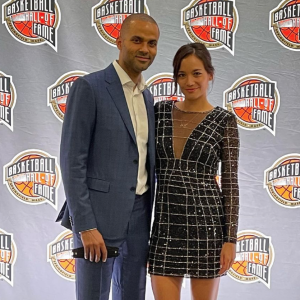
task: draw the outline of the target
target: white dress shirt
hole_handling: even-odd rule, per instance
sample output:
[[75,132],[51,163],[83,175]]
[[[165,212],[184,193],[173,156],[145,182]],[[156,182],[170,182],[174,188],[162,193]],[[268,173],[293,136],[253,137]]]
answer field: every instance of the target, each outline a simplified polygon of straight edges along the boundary
[[125,96],[131,119],[135,133],[139,156],[138,167],[138,175],[136,189],[136,194],[141,195],[146,192],[148,188],[147,183],[147,176],[148,178],[146,167],[147,150],[148,136],[148,120],[146,108],[143,95],[142,93],[147,87],[144,79],[141,75],[141,79],[136,85],[122,68],[117,61],[114,61],[113,64],[121,82]]

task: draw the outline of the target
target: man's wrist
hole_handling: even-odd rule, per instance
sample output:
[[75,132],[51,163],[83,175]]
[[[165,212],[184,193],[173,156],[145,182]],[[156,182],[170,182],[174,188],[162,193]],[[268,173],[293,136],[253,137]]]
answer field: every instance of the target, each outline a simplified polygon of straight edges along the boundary
[[81,234],[85,232],[91,231],[96,229],[98,228],[94,228],[90,229],[79,232]]

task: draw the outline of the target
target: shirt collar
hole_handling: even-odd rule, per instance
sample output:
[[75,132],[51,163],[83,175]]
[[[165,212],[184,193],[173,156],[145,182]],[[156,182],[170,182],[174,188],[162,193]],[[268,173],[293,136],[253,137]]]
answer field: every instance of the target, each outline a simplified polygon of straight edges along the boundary
[[[128,75],[122,68],[118,63],[116,60],[113,63],[113,65],[120,79],[122,86],[127,85],[134,87],[135,85],[135,84]],[[141,78],[137,85],[138,90],[141,92],[143,92],[147,87],[146,83],[143,76],[141,74]]]

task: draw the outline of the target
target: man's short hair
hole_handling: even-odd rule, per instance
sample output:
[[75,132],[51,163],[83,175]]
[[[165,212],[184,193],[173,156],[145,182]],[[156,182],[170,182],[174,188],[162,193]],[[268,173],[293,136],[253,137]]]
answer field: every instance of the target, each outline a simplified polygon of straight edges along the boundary
[[126,31],[129,27],[131,21],[139,20],[140,21],[148,22],[154,24],[158,27],[158,25],[157,23],[150,15],[142,13],[137,13],[139,14],[132,14],[130,15],[126,18],[125,19],[122,24],[120,32],[120,35]]

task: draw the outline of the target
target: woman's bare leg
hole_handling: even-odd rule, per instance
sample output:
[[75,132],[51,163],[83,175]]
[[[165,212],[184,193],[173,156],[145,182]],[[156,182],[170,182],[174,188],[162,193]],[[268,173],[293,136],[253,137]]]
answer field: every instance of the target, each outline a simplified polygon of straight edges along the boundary
[[180,300],[181,284],[182,286],[183,277],[161,276],[155,275],[151,275],[151,279],[152,289],[154,294],[155,300]]
[[220,278],[208,279],[201,279],[191,278],[191,285],[192,299],[195,300],[215,300],[217,299],[219,286]]

